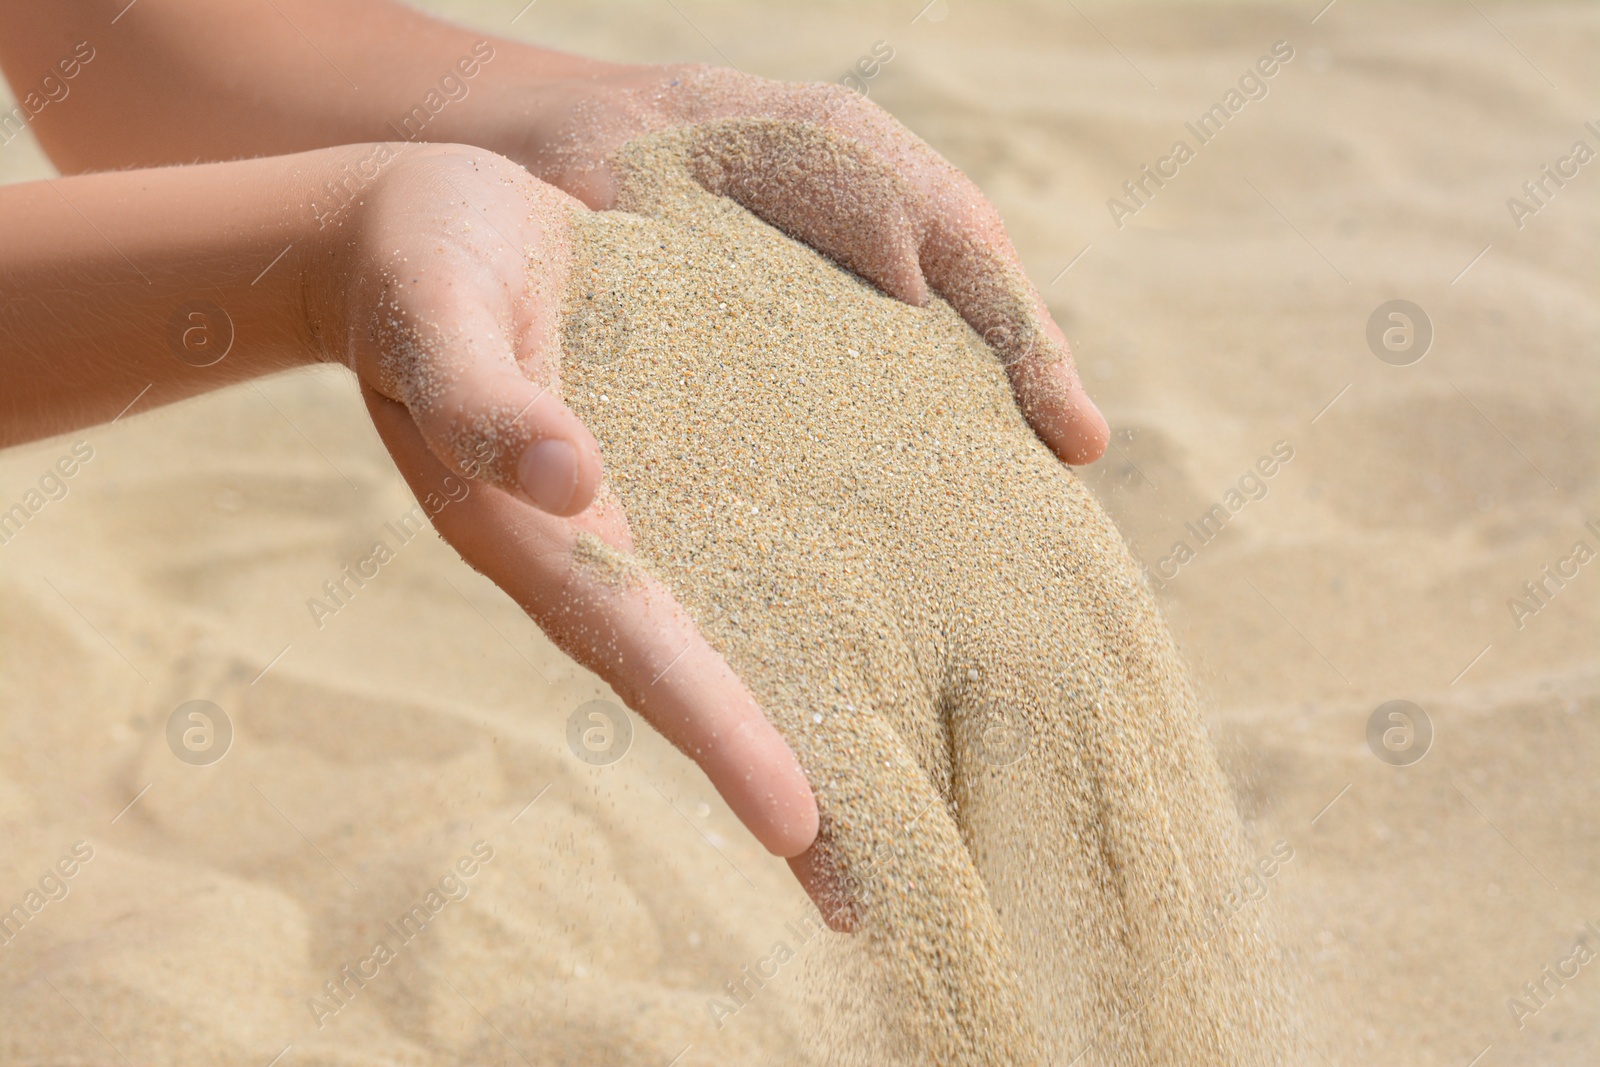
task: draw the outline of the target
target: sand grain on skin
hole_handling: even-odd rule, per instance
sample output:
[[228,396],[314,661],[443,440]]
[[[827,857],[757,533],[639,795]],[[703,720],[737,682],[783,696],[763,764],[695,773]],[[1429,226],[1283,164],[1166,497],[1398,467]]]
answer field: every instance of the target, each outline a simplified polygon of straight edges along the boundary
[[680,597],[798,753],[818,796],[829,853],[854,891],[861,931],[831,940],[816,973],[851,974],[863,1001],[814,1033],[819,1059],[848,1063],[875,1041],[907,1060],[947,1064],[1208,1064],[1285,1063],[1296,1059],[1265,905],[1213,921],[1248,863],[1236,814],[1169,636],[1120,537],[1083,485],[1038,442],[1018,412],[998,358],[942,300],[920,309],[890,299],[695,181],[718,143],[806,158],[840,151],[815,127],[762,120],[758,130],[736,120],[652,136],[619,152],[620,211],[574,215],[562,372],[572,405],[601,441],[611,485],[632,518],[636,557]]

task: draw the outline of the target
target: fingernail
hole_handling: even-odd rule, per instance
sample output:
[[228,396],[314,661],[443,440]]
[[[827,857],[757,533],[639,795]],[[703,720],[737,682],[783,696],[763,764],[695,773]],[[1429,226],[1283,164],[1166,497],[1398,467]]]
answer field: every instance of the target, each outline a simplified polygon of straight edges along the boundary
[[548,439],[537,442],[526,449],[519,460],[518,477],[524,489],[539,507],[554,514],[563,514],[572,501],[578,482],[577,452],[569,442],[558,439]]

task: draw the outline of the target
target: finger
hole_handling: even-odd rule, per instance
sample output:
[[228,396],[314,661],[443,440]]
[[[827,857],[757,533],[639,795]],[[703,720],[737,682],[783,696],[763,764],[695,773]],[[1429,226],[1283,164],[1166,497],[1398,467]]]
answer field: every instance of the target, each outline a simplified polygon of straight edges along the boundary
[[[699,765],[734,812],[770,852],[787,857],[803,853],[817,837],[818,815],[815,799],[798,761],[723,658],[705,642],[692,620],[661,582],[620,554],[607,555],[573,523],[531,509],[508,494],[485,488],[434,514],[437,531],[471,564],[505,590],[565,652],[600,676],[632,708]],[[363,393],[380,435],[419,499],[432,492],[449,471],[433,456],[407,410],[364,386]]]
[[630,554],[635,550],[631,527],[620,500],[606,482],[602,481],[591,506],[583,512],[569,520],[576,529],[593,534],[606,544],[622,553]]
[[390,320],[380,341],[383,351],[397,355],[383,362],[389,373],[379,376],[385,395],[405,403],[434,456],[457,473],[515,492],[545,511],[562,517],[579,513],[590,504],[601,479],[599,448],[582,421],[548,388],[528,379],[517,365],[511,345],[489,308],[446,298],[434,301],[414,291],[406,305],[443,304],[439,319],[450,324],[448,329],[406,320]]
[[1067,358],[1059,359],[1026,355],[1006,364],[1007,373],[1020,408],[1037,434],[1056,455],[1067,463],[1077,465],[1092,463],[1103,455],[1109,443],[1109,427],[1103,415],[1087,394],[1078,375],[1065,337],[1051,319],[1045,316],[1043,323],[1046,333]]
[[981,202],[979,207],[941,207],[922,249],[922,268],[933,289],[946,299],[995,351],[1007,372],[1021,410],[1039,437],[1063,461],[1074,464],[1092,463],[1103,455],[1110,436],[1107,423],[1082,386],[1067,341],[1023,272],[992,208]]
[[820,838],[802,854],[787,859],[790,869],[819,910],[829,928],[840,933],[851,933],[857,928],[860,917],[854,902],[845,888],[845,880],[839,871],[825,840]]
[[861,145],[814,127],[757,119],[729,119],[698,126],[690,158],[692,174],[708,191],[735,200],[758,217],[840,263],[895,298],[921,307],[929,294],[917,253],[922,236],[913,210],[916,192]]
[[[996,350],[1008,370],[1020,407],[1041,439],[1066,463],[1090,463],[1102,456],[1110,435],[1104,419],[1081,385],[1066,340],[1023,272],[997,213],[970,181],[929,150],[897,155],[872,149],[882,140],[868,123],[847,121],[854,112],[848,107],[832,116],[857,137],[843,137],[820,128],[755,119],[722,120],[699,126],[690,159],[695,178],[711,192],[730,197],[769,223],[826,254],[896,298],[921,307],[931,289],[945,298]],[[906,175],[883,163],[884,158],[903,158]]]

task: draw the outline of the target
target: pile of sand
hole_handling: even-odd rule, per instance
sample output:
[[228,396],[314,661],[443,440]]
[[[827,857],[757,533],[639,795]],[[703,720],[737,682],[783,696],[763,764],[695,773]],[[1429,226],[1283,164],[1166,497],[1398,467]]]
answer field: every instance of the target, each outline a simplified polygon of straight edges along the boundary
[[[1079,481],[1050,455],[1020,417],[998,359],[945,303],[919,309],[889,298],[694,181],[728,144],[826,156],[827,135],[804,125],[728,120],[635,142],[620,153],[621,211],[574,216],[574,267],[564,323],[568,400],[595,432],[635,532],[637,561],[665,580],[748,684],[799,755],[819,798],[826,841],[862,925],[856,936],[830,935],[826,965],[810,968],[820,986],[861,994],[814,1032],[832,1059],[867,1049],[940,1064],[1064,1063],[1094,1047],[1096,1063],[1226,1064],[1282,1061],[1288,1030],[1279,964],[1263,908],[1235,911],[1250,866],[1234,809],[1166,630],[1118,533]],[[729,989],[725,1010],[742,1007],[742,990]]]

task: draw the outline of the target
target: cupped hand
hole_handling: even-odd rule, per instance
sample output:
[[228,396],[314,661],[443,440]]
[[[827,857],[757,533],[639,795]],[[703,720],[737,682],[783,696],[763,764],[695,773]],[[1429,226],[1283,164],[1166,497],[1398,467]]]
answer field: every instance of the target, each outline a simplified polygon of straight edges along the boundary
[[[548,92],[526,160],[535,171],[595,209],[613,206],[618,186],[612,155],[624,142],[674,126],[706,126],[709,132],[695,175],[708,190],[740,202],[760,218],[824,253],[899,299],[921,306],[933,291],[947,300],[998,354],[1005,366],[1015,395],[1033,430],[1063,461],[1076,464],[1094,462],[1107,448],[1108,425],[1083,388],[1064,335],[1024,273],[998,213],[969,179],[879,106],[839,85],[782,83],[706,65],[635,68],[555,85]],[[799,146],[782,134],[783,125],[807,123],[839,136],[824,148],[814,138]]]
[[663,585],[644,574],[620,582],[595,562],[595,539],[623,552],[632,548],[627,519],[602,487],[599,453],[593,437],[560,397],[558,323],[569,270],[568,218],[585,207],[494,153],[455,146],[397,147],[326,240],[325,272],[312,299],[329,357],[351,365],[380,436],[418,499],[447,494],[452,474],[475,480],[468,494],[433,518],[438,531],[470,564],[504,589],[564,651],[605,680],[627,704],[700,765],[735,813],[770,852],[789,858],[805,851],[816,837],[818,809],[796,758],[737,677]]
[[594,439],[560,398],[558,321],[569,256],[566,216],[576,203],[511,162],[488,151],[433,145],[378,147],[374,175],[347,213],[330,213],[322,334],[329,358],[345,363],[378,395],[404,405],[436,460],[457,473],[496,485],[554,515],[574,515],[590,505],[600,482],[600,458]]

